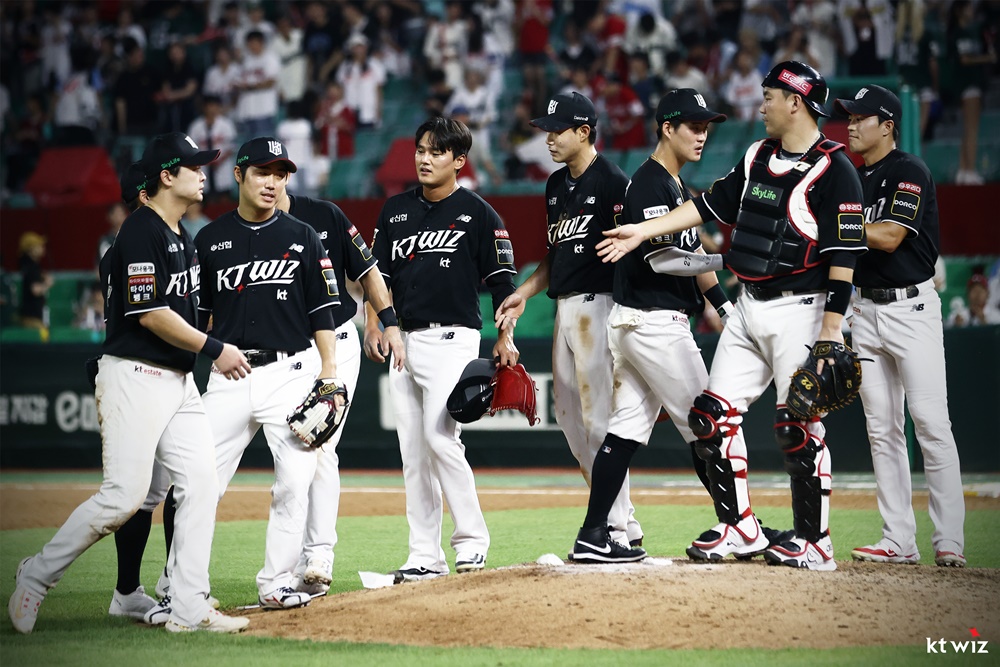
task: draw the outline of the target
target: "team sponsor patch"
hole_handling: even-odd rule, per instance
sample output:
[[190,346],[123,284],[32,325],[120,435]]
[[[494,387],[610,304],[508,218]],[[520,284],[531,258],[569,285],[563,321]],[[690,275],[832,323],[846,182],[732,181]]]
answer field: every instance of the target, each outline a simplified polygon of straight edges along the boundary
[[364,261],[367,262],[371,261],[372,257],[371,251],[366,244],[363,238],[360,234],[355,233],[352,237],[352,242],[361,254]]
[[513,250],[511,242],[509,240],[495,239],[497,262],[500,265],[513,265]]
[[332,268],[332,263],[330,259],[326,257],[324,257],[319,260],[320,267],[324,269],[328,269]]
[[839,210],[841,213],[850,212],[856,212],[858,213],[863,212],[863,206],[859,203],[843,203],[839,205]]
[[862,213],[852,213],[840,213],[838,216],[838,236],[841,241],[861,241],[864,237],[864,217]]
[[894,194],[890,212],[891,215],[898,216],[912,220],[916,218],[920,203],[920,195],[899,190]]
[[613,209],[614,213],[620,213],[623,209],[623,204],[620,203],[613,205]]
[[155,274],[155,267],[153,263],[145,262],[141,263],[132,263],[127,266],[127,273],[129,276]]
[[350,236],[354,236],[358,234],[358,230],[357,230],[356,226],[352,225],[348,231],[348,235]]
[[326,284],[329,296],[334,297],[339,297],[339,288],[334,271],[331,269],[324,269],[322,272],[323,278]]
[[667,214],[670,210],[669,206],[665,205],[658,206],[643,209],[643,215],[646,220],[658,217]]
[[778,75],[778,80],[788,85],[795,90],[804,95],[808,95],[813,86],[803,78],[785,69]]
[[499,238],[508,239],[510,235],[506,229],[495,229],[494,232],[495,238]]
[[907,182],[900,182],[897,186],[899,190],[908,191],[918,195],[921,194],[922,190],[921,186],[913,183]]
[[748,185],[746,192],[746,198],[757,202],[766,204],[777,207],[783,195],[783,189],[777,187],[766,185],[751,181]]
[[139,305],[153,301],[156,297],[156,288],[155,275],[130,275],[128,278],[128,300],[131,305]]
[[651,245],[657,246],[658,245],[666,245],[673,244],[674,238],[674,234],[663,235],[654,237],[649,241]]

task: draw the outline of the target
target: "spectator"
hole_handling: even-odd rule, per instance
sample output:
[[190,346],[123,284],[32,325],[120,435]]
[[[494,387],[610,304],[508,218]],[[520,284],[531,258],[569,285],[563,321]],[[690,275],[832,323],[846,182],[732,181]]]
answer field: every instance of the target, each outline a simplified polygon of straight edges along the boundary
[[246,50],[241,67],[241,75],[234,84],[234,88],[238,93],[236,116],[240,135],[243,139],[274,135],[275,121],[279,108],[277,80],[280,75],[281,66],[276,56],[265,48],[264,35],[257,31],[251,31],[246,38]]
[[220,101],[224,114],[230,114],[234,108],[237,96],[236,85],[241,76],[241,67],[233,61],[233,55],[231,47],[225,42],[220,40],[215,47],[214,64],[207,70],[202,89],[202,94],[217,97]]
[[92,84],[97,92],[111,94],[124,67],[122,59],[118,53],[117,42],[112,34],[105,34],[100,39],[98,51],[92,72]]
[[166,64],[157,98],[161,121],[161,129],[163,133],[184,131],[195,117],[195,97],[199,87],[199,77],[188,60],[186,47],[180,43],[173,43],[168,47]]
[[94,266],[96,274],[101,260],[114,243],[120,229],[129,212],[123,202],[119,200],[109,206],[106,213],[106,219],[108,226],[108,231],[99,238]]
[[853,76],[880,76],[885,74],[888,61],[892,56],[895,31],[895,24],[890,0],[839,0],[838,12],[840,16],[841,33],[843,40],[843,52],[848,58],[848,73]]
[[985,179],[978,173],[977,157],[979,126],[982,109],[982,98],[988,82],[990,66],[996,63],[996,53],[983,38],[983,28],[976,19],[974,6],[970,0],[956,0],[949,7],[947,30],[947,57],[951,70],[951,87],[957,97],[961,98],[962,140],[959,156],[959,167],[955,183],[963,185],[982,185]]
[[897,14],[895,58],[901,79],[917,92],[920,103],[920,137],[928,139],[932,105],[939,100],[940,82],[939,60],[941,49],[932,32],[925,29],[925,21],[926,7],[923,0],[903,0],[897,8]]
[[78,329],[95,332],[101,332],[105,331],[104,296],[99,285],[85,291],[84,296],[78,306],[74,324]]
[[[180,223],[188,232],[193,239],[201,230],[211,222],[211,219],[206,216],[203,210],[202,202],[194,202],[186,210],[181,219]],[[232,178],[232,172],[230,169],[230,175]]]
[[163,67],[167,63],[169,49],[172,44],[180,43],[186,46],[193,44],[202,30],[199,17],[195,13],[190,4],[179,0],[163,0],[156,3],[156,12],[150,26],[149,32],[148,55],[150,63],[157,68]]
[[424,105],[426,111],[428,116],[443,116],[444,109],[454,92],[448,84],[446,76],[443,70],[437,69],[429,70],[427,77],[428,91]]
[[582,70],[587,78],[594,74],[599,56],[596,45],[590,40],[584,40],[582,30],[571,20],[565,24],[564,33],[564,44],[556,56],[559,69],[560,77],[565,81],[570,81],[575,71]]
[[195,119],[187,130],[187,134],[203,150],[220,150],[219,158],[213,163],[203,168],[206,176],[203,192],[205,201],[210,202],[228,198],[234,186],[234,180],[231,161],[236,147],[237,129],[232,120],[226,116],[221,99],[213,95],[204,95],[202,102],[202,115]]
[[625,42],[626,50],[632,54],[641,53],[647,56],[651,73],[662,78],[666,73],[666,57],[669,52],[676,50],[678,43],[676,30],[672,24],[663,17],[649,12],[641,15],[636,23],[629,28]]
[[97,93],[89,83],[91,49],[81,45],[75,45],[71,50],[73,67],[71,76],[58,89],[53,115],[53,123],[55,130],[55,143],[62,145],[86,145],[95,143],[95,133],[101,121],[101,107]]
[[327,84],[325,97],[321,100],[316,122],[317,129],[320,133],[321,143],[320,153],[325,156],[338,159],[348,158],[354,156],[354,135],[357,125],[356,116],[351,108],[345,103],[343,87],[335,80]]
[[22,282],[19,313],[21,326],[46,331],[47,326],[46,297],[54,282],[51,275],[43,271],[40,262],[45,253],[46,245],[46,238],[34,232],[29,231],[22,234],[20,238],[20,254],[19,264]]
[[559,90],[560,93],[569,94],[573,92],[577,92],[591,99],[595,98],[593,87],[590,82],[590,76],[587,70],[582,67],[577,67],[572,70],[569,81]]
[[313,196],[317,191],[319,180],[315,159],[312,136],[313,132],[312,123],[308,120],[304,102],[300,100],[288,104],[286,117],[277,125],[276,136],[284,145],[289,155],[294,156],[297,169],[294,178],[289,179],[286,187],[289,193]]
[[429,67],[443,70],[450,88],[455,89],[462,83],[464,59],[468,51],[468,25],[464,19],[463,4],[457,0],[449,0],[445,5],[445,18],[441,20],[432,18],[425,37],[423,52]]
[[472,113],[469,108],[462,106],[455,106],[445,115],[470,127],[473,137],[473,143],[469,151],[467,165],[474,166],[474,169],[467,172],[463,169],[463,173],[460,178],[472,178],[472,184],[460,183],[462,185],[471,189],[476,189],[482,185],[481,179],[477,179],[475,174],[484,171],[489,175],[490,183],[495,186],[503,180],[492,160],[490,149],[489,136],[487,128],[472,129],[469,123],[474,122]]
[[61,15],[61,5],[57,3],[42,3],[43,23],[40,32],[40,54],[42,66],[42,83],[48,90],[55,90],[71,75],[70,41],[72,33],[72,25]]
[[651,72],[648,56],[645,52],[640,51],[630,55],[628,59],[629,65],[629,84],[643,105],[645,118],[649,121],[653,119],[656,105],[664,93],[663,81]]
[[733,113],[738,120],[747,122],[756,120],[762,97],[760,74],[754,69],[753,56],[747,51],[741,50],[736,54],[735,65],[724,88],[726,102],[733,108]]
[[954,327],[980,326],[994,324],[1000,324],[1000,311],[990,306],[989,282],[985,275],[983,266],[975,266],[966,287],[967,308],[963,303],[953,303],[947,326]]
[[514,107],[514,116],[511,126],[507,132],[501,139],[501,146],[508,155],[505,161],[505,175],[508,180],[520,180],[528,177],[528,171],[529,163],[521,160],[517,153],[517,149],[526,142],[534,138],[541,133],[531,125],[532,117],[530,113],[530,107],[522,98]]
[[833,0],[802,0],[792,13],[791,18],[793,25],[801,27],[805,30],[807,41],[818,63],[817,68],[820,72],[836,73],[837,69],[837,49],[840,38],[837,17],[837,9]]
[[599,55],[599,71],[606,73],[615,73],[624,81],[628,75],[624,47],[627,27],[622,17],[606,11],[599,5],[599,9],[587,24],[587,32],[595,39]]
[[307,79],[307,60],[302,48],[303,36],[302,30],[293,26],[291,19],[287,14],[282,14],[277,21],[277,29],[271,40],[271,50],[278,58],[281,64],[281,71],[278,88],[281,100],[286,103],[301,100],[306,91]]
[[344,26],[343,33],[348,39],[357,35],[365,37],[370,46],[376,42],[378,35],[378,27],[365,13],[359,5],[358,0],[348,0],[341,4],[341,14]]
[[252,32],[260,32],[263,36],[265,47],[270,50],[272,45],[272,39],[275,33],[275,25],[266,19],[263,7],[260,2],[255,2],[247,6],[246,10],[247,14],[246,21],[236,30],[232,44],[242,45],[246,43],[247,36]]
[[8,189],[12,191],[22,191],[25,183],[34,171],[42,151],[45,129],[48,123],[48,117],[43,94],[33,94],[27,98],[25,112],[18,120],[12,147],[6,152]]
[[779,48],[774,57],[777,62],[794,61],[805,63],[820,71],[832,71],[830,70],[819,70],[820,66],[819,59],[809,43],[804,29],[799,26],[794,26],[785,35]]
[[405,78],[410,76],[411,69],[410,56],[404,45],[404,37],[400,28],[394,20],[392,4],[382,2],[375,5],[374,37],[372,52],[383,64],[389,77]]
[[326,5],[316,0],[308,4],[306,8],[307,23],[303,33],[303,48],[308,60],[309,82],[326,82],[337,68],[343,59],[344,55],[341,45],[340,26],[331,19]]
[[746,0],[741,17],[740,30],[749,30],[755,33],[763,49],[772,55],[776,51],[778,36],[783,33],[788,17],[781,12],[787,12],[787,3],[780,0]]
[[134,41],[129,41],[126,46],[126,68],[119,77],[115,89],[115,104],[118,133],[122,135],[138,135],[151,136],[156,133],[156,123],[158,116],[158,110],[154,97],[157,91],[157,78],[151,68],[146,64],[144,50]]
[[546,105],[548,100],[545,67],[548,61],[547,48],[549,36],[549,28],[553,13],[551,0],[524,0],[518,6],[518,14],[517,19],[519,39],[519,52],[524,83],[524,90],[530,95],[532,115],[537,116],[545,115]]
[[486,86],[493,91],[503,91],[503,72],[507,61],[512,55],[514,48],[513,26],[515,11],[513,0],[484,0],[475,5],[473,10],[477,13],[481,20],[484,32],[484,46],[489,66]]
[[693,88],[700,91],[704,91],[702,94],[709,106],[714,106],[714,93],[706,75],[700,70],[692,66],[686,56],[677,51],[668,55],[667,63],[668,73],[665,86],[667,90],[686,88]]
[[345,45],[349,51],[349,59],[343,62],[337,72],[337,81],[343,86],[345,102],[353,109],[357,117],[357,127],[362,128],[378,128],[381,124],[383,89],[386,79],[386,74],[381,62],[369,55],[367,38],[361,35],[353,35]]
[[133,11],[127,6],[123,6],[119,11],[117,24],[113,34],[118,47],[118,57],[126,57],[126,45],[130,39],[145,50],[147,43],[147,39],[145,31],[142,26],[134,22]]
[[607,119],[611,144],[610,148],[614,150],[624,150],[646,148],[648,138],[643,105],[629,85],[623,84],[617,74],[610,74],[607,78],[602,93],[604,111],[602,117]]
[[225,38],[225,42],[233,48],[234,60],[239,61],[242,57],[242,53],[245,42],[244,28],[248,25],[249,20],[241,3],[234,0],[224,4],[216,27],[217,31],[221,30]]

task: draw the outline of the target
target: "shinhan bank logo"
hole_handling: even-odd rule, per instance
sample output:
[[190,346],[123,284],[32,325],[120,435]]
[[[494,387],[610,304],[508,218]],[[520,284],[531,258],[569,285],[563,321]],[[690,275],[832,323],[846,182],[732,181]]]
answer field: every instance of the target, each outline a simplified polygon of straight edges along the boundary
[[974,639],[965,641],[949,641],[942,638],[935,640],[929,637],[926,638],[926,652],[929,654],[965,653],[978,654],[989,654],[988,641],[984,640],[979,640],[979,634],[976,628],[970,628],[970,633]]

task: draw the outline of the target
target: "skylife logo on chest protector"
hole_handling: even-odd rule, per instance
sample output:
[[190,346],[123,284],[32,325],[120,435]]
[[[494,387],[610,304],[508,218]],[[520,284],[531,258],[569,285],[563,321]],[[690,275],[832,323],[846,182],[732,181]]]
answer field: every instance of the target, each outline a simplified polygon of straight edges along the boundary
[[250,280],[245,286],[267,284],[290,284],[294,282],[296,271],[301,262],[297,260],[258,260],[218,270],[216,291],[233,290],[240,286],[245,276]]
[[414,253],[454,253],[459,247],[459,241],[468,232],[452,229],[430,230],[392,241],[391,260],[404,258]]

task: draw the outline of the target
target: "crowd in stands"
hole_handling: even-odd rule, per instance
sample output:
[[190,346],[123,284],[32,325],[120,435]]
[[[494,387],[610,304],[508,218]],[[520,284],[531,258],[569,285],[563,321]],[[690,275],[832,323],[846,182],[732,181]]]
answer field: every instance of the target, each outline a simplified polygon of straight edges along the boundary
[[[626,151],[651,146],[654,136],[650,119],[661,94],[675,87],[696,87],[712,105],[745,122],[756,119],[761,77],[773,63],[790,58],[812,64],[828,76],[898,76],[920,94],[922,137],[930,138],[945,106],[958,108],[963,130],[957,183],[979,183],[977,144],[982,102],[996,65],[995,41],[1000,3],[964,0],[332,0],[265,0],[261,3],[214,0],[5,0],[0,5],[0,102],[5,194],[20,190],[45,146],[101,144],[121,162],[117,147],[167,131],[187,131],[202,147],[221,149],[225,158],[247,137],[273,134],[287,143],[302,170],[291,187],[320,194],[332,161],[352,157],[356,133],[371,129],[408,137],[411,127],[386,127],[383,122],[384,86],[394,79],[412,84],[412,107],[463,118],[475,134],[472,160],[480,179],[495,184],[507,179],[544,178],[551,169],[542,136],[527,121],[542,114],[552,92],[576,90],[592,98],[599,108],[601,148]],[[230,196],[232,178],[224,160],[210,172],[209,198]]]

